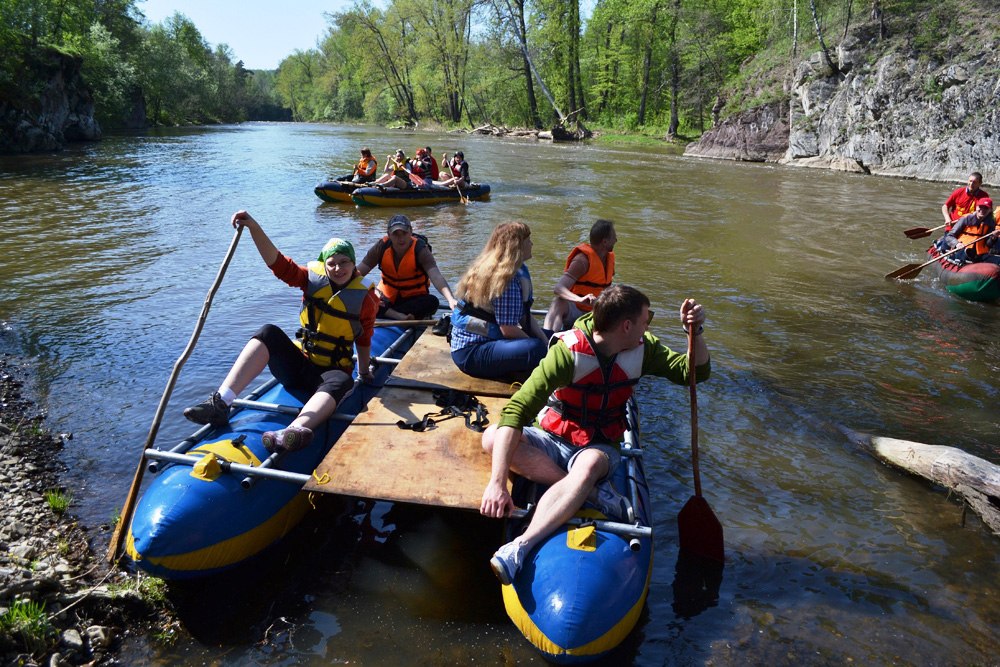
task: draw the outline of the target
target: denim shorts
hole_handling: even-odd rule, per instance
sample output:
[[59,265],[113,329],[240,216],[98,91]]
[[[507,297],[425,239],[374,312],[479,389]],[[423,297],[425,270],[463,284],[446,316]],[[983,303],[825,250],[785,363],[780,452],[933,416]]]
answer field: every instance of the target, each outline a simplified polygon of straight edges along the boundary
[[571,469],[576,458],[582,451],[596,449],[606,456],[608,463],[608,473],[599,482],[610,478],[620,463],[621,456],[619,447],[606,444],[593,444],[582,447],[577,447],[554,435],[542,429],[535,427],[525,427],[522,434],[528,444],[540,450],[567,471]]

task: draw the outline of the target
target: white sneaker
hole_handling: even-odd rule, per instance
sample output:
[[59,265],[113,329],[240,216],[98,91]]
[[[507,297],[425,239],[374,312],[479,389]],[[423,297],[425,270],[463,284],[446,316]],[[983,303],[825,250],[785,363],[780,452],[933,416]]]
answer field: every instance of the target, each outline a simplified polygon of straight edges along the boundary
[[510,542],[500,547],[491,558],[490,563],[494,573],[500,582],[505,585],[510,585],[523,564],[524,560],[524,548],[522,543],[518,542]]

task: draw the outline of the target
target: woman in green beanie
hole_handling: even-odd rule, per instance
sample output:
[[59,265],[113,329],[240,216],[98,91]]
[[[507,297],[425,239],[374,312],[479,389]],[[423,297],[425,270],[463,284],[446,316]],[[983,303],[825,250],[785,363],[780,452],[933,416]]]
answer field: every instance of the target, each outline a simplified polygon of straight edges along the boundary
[[305,406],[286,429],[263,433],[264,446],[270,451],[302,449],[311,442],[314,429],[333,414],[337,406],[353,388],[353,348],[357,349],[359,376],[364,381],[371,381],[370,344],[379,301],[373,290],[363,284],[357,271],[354,248],[347,240],[330,238],[316,260],[303,267],[279,251],[257,221],[244,210],[232,216],[233,228],[248,228],[259,254],[275,276],[290,286],[300,288],[303,293],[299,330],[294,343],[277,325],[264,325],[245,346],[220,387],[208,400],[184,410],[184,416],[193,422],[221,427],[228,424],[229,409],[235,399],[266,366],[277,380]]

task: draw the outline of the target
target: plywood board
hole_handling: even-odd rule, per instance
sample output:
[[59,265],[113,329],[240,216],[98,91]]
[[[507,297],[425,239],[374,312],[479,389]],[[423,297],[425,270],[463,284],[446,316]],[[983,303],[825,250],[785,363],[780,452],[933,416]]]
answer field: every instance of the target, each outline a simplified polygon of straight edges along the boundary
[[518,388],[508,383],[475,378],[467,375],[458,369],[451,357],[450,348],[445,336],[436,336],[425,330],[390,377],[387,386],[397,386],[435,388],[449,388],[467,392],[479,396],[494,396],[509,397]]
[[[397,421],[411,423],[443,409],[435,404],[433,388],[455,388],[474,394],[485,407],[489,423],[495,424],[511,390],[508,385],[467,377],[455,368],[444,338],[424,333],[393,373],[392,379],[355,419],[317,468],[312,479],[305,487],[307,491],[341,494],[376,499],[477,510],[490,474],[490,458],[481,447],[481,433],[468,428],[461,417],[439,420],[433,428],[420,432],[398,428]],[[499,397],[490,394],[502,391]]]

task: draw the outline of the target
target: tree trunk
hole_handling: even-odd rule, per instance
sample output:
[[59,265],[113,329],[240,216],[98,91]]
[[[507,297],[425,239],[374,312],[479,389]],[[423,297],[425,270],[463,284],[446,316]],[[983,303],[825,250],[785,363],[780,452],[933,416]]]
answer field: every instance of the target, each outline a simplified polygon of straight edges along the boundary
[[794,60],[797,56],[798,40],[799,34],[798,25],[798,19],[797,0],[793,0],[792,9],[792,57]]
[[847,433],[853,441],[878,459],[942,486],[961,497],[970,507],[980,515],[984,522],[995,534],[1000,535],[1000,466],[953,447],[939,446],[856,433]]
[[882,6],[882,0],[872,0],[871,9],[871,19],[877,22],[879,27],[879,38],[884,39],[888,36],[887,29],[885,24]]
[[640,126],[645,125],[645,116],[649,90],[649,81],[652,61],[653,37],[656,33],[656,18],[658,10],[658,3],[652,7],[650,22],[650,35],[646,42],[644,49],[643,67],[641,89],[637,121]]
[[670,83],[670,121],[666,137],[671,140],[676,139],[679,126],[679,99],[680,77],[680,53],[676,43],[676,29],[680,19],[681,5],[681,0],[674,0],[673,14],[670,21],[669,38],[671,46]]
[[611,37],[614,24],[609,20],[606,28],[604,46],[604,55],[602,82],[600,98],[597,113],[599,117],[604,112],[608,104],[610,88],[606,84],[609,80],[610,66],[609,68],[610,57]]
[[846,0],[846,15],[843,35],[842,38],[842,42],[848,35],[849,29],[852,17],[853,7],[853,0]]
[[825,43],[818,19],[815,0],[809,0],[812,17],[815,30],[821,48],[821,52],[824,62],[834,75],[840,74],[839,68],[831,59],[828,48]]

